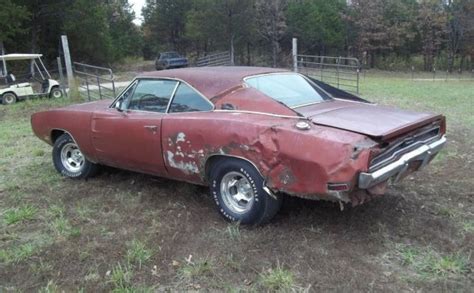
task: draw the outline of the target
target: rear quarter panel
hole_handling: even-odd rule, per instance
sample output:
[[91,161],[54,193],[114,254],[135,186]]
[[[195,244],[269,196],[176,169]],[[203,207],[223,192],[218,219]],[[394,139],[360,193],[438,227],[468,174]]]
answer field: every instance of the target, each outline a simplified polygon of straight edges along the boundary
[[373,142],[362,135],[332,128],[313,125],[310,130],[300,130],[295,127],[297,119],[244,113],[214,112],[204,113],[184,113],[168,115],[163,119],[162,140],[165,164],[171,177],[204,184],[206,180],[206,161],[216,155],[240,157],[252,162],[258,169],[266,181],[267,186],[276,191],[281,191],[294,195],[305,197],[327,193],[327,182],[354,182],[358,172],[367,170],[369,155]]

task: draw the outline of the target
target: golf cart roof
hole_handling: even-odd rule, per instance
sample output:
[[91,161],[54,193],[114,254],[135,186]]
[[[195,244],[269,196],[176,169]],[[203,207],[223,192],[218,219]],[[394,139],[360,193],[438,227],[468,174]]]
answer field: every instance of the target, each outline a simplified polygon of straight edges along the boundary
[[31,60],[36,59],[42,57],[42,54],[21,54],[16,53],[12,54],[0,55],[0,60],[10,61],[11,60]]

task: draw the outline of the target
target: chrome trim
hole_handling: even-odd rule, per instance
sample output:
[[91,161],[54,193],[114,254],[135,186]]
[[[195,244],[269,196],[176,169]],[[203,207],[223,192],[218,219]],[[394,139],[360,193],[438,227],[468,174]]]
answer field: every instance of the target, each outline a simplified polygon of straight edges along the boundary
[[276,200],[278,199],[276,195],[271,191],[269,187],[266,186],[266,182],[264,180],[263,187],[262,189],[270,196]]
[[[402,152],[409,148],[412,148],[417,145],[424,144],[425,144],[438,138],[439,138],[439,134],[440,128],[439,126],[435,126],[437,127],[430,128],[422,132],[412,135],[414,136],[405,137],[394,145],[380,154],[378,155],[380,156],[396,148],[402,144],[408,139],[406,138],[415,138],[423,135],[432,131],[436,129],[438,129],[438,134],[424,140],[416,141],[412,144],[406,147],[394,152],[391,156],[380,162],[370,166],[370,170],[375,170],[382,165],[383,166],[387,161],[391,161],[391,160]],[[376,157],[372,160],[374,160],[378,157]]]
[[387,165],[380,169],[371,173],[367,173],[363,172],[359,174],[358,185],[359,189],[367,189],[385,181],[395,176],[395,182],[399,181],[404,172],[409,167],[409,163],[416,161],[422,161],[421,165],[415,171],[419,170],[426,166],[431,158],[432,159],[441,150],[446,143],[446,137],[442,136],[440,139],[428,144],[426,144],[414,150],[403,155],[396,161]]
[[172,103],[175,97],[175,95],[179,86],[180,86],[181,82],[178,81],[176,84],[175,88],[174,88],[170,98],[168,102],[167,109],[166,107],[165,113],[169,113],[169,110]]
[[274,117],[279,118],[283,118],[294,119],[310,121],[310,119],[306,117],[297,116],[293,116],[276,114],[269,113],[263,112],[254,111],[240,110],[225,110],[217,109],[212,112],[232,113],[239,114],[249,114],[262,115]]

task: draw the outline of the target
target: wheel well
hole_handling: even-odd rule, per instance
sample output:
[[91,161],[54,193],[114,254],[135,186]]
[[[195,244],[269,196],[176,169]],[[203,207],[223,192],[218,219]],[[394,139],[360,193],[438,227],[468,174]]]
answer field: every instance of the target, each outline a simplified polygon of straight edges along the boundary
[[54,87],[53,85],[49,91],[50,95],[54,89],[60,89],[59,85],[54,85]]
[[3,97],[3,95],[8,94],[12,94],[16,97],[18,98],[18,96],[16,95],[17,94],[11,91],[7,91],[9,92],[5,92],[2,94],[0,96]]
[[54,144],[57,139],[63,134],[66,133],[64,130],[53,129],[51,133],[51,142]]
[[236,156],[216,154],[211,156],[206,160],[205,167],[205,179],[207,182],[210,176],[210,173],[212,169],[211,167],[221,161],[226,159],[230,159],[239,160],[247,163],[253,166],[262,177],[264,177],[263,176],[260,171],[256,164],[249,160],[248,159]]

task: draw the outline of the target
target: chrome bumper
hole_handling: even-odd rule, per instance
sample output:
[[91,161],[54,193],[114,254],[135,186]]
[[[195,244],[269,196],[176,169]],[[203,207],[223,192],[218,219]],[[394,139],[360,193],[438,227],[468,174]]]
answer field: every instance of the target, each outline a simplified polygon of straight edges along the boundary
[[395,182],[397,182],[400,178],[408,169],[411,163],[417,161],[421,162],[420,166],[415,170],[419,170],[426,166],[431,159],[442,149],[446,142],[445,135],[439,139],[429,144],[426,144],[414,150],[403,155],[396,161],[376,171],[369,173],[362,172],[359,176],[358,187],[361,189],[367,189],[387,180],[395,176]]

